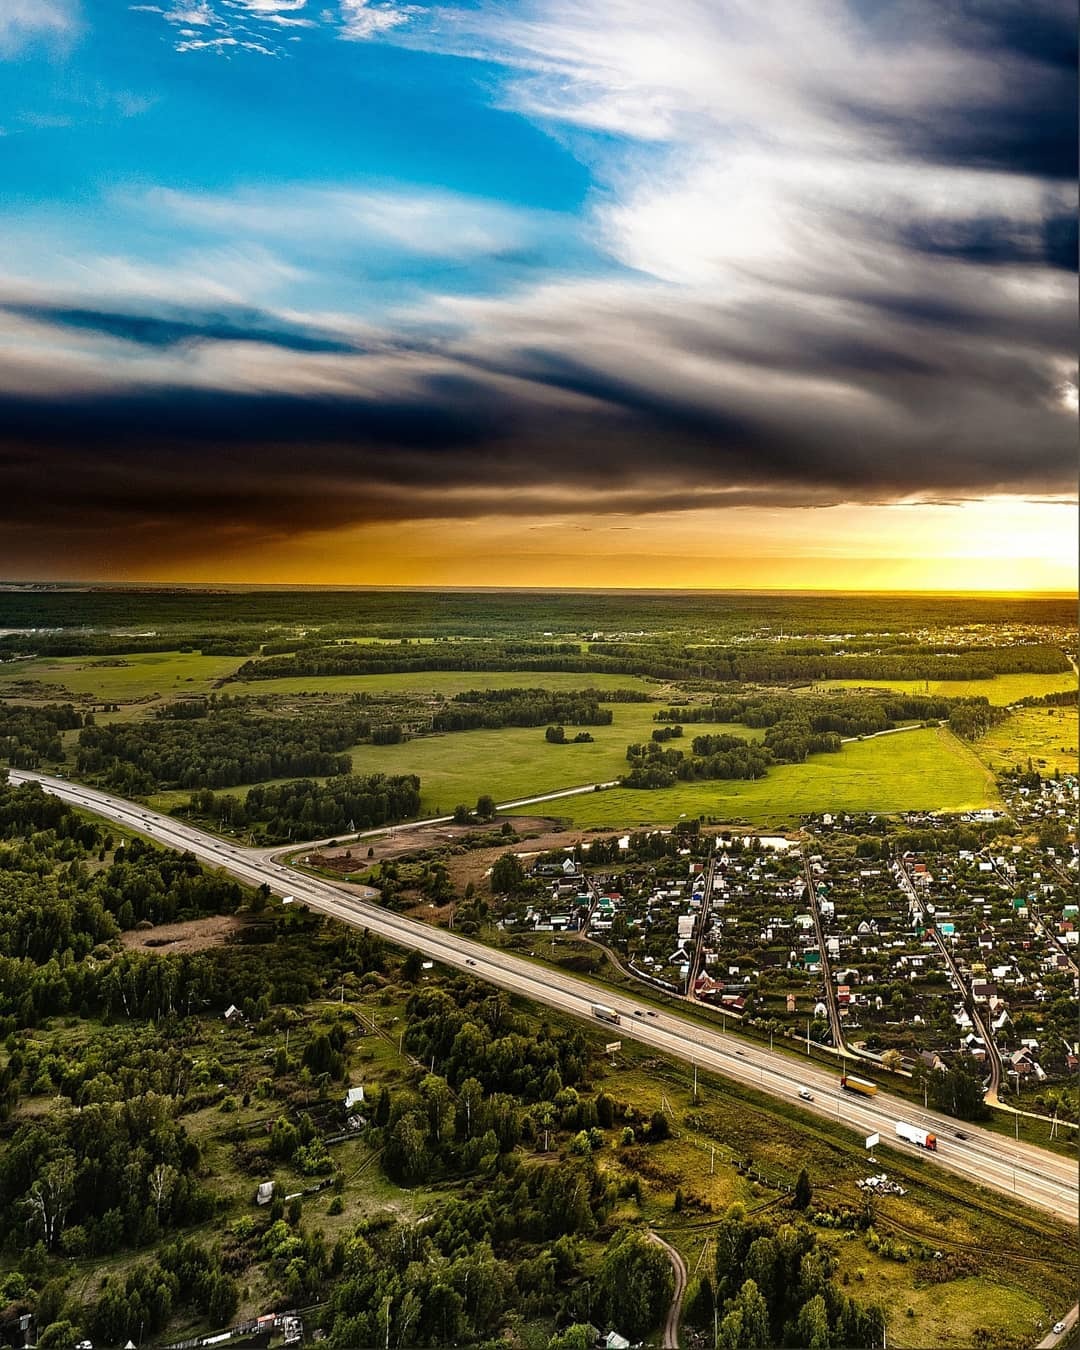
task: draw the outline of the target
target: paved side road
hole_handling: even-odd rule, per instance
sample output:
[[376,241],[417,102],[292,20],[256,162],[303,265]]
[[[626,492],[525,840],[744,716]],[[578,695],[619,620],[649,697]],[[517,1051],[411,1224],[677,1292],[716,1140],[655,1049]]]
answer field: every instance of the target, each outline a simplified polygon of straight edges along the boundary
[[[1062,1333],[1054,1334],[1052,1330],[1038,1344],[1035,1350],[1049,1350],[1066,1342],[1069,1338],[1069,1333],[1075,1328],[1080,1312],[1080,1304],[1073,1306],[1061,1320],[1065,1324]],[[1075,1252],[1073,1258],[1075,1262]]]
[[649,1230],[648,1237],[665,1251],[670,1259],[675,1280],[675,1285],[672,1299],[665,1322],[662,1345],[664,1350],[679,1350],[679,1327],[681,1319],[682,1307],[687,1281],[687,1269],[683,1259],[677,1250],[653,1231]]

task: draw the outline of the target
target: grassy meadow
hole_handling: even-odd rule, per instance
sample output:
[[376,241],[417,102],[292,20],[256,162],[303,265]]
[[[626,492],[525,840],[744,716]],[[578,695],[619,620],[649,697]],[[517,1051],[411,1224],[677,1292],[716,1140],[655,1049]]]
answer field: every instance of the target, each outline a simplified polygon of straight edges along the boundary
[[1080,718],[1076,707],[1041,707],[1019,708],[1004,722],[993,728],[975,743],[973,748],[982,762],[997,773],[1004,769],[1026,769],[1028,758],[1040,772],[1053,773],[1055,769],[1063,773],[1078,773],[1078,737],[1080,733]]
[[0,698],[63,701],[69,699],[124,703],[136,703],[159,698],[171,698],[210,692],[219,681],[237,669],[241,659],[234,656],[204,656],[199,653],[178,651],[98,657],[53,657],[9,662],[0,667]]
[[823,692],[836,689],[890,689],[898,692],[954,698],[985,697],[993,706],[1006,706],[1027,697],[1040,697],[1046,694],[1077,690],[1077,675],[1071,671],[1058,674],[999,674],[990,679],[974,680],[868,680],[836,679],[816,682],[808,692]]
[[929,728],[845,744],[840,753],[815,755],[801,765],[774,765],[764,779],[693,783],[657,790],[608,789],[558,803],[558,812],[580,827],[620,827],[670,824],[681,816],[703,815],[726,821],[745,821],[753,825],[794,823],[798,815],[823,811],[875,811],[884,813],[911,810],[961,811],[1001,805],[992,774],[970,748],[944,728]]

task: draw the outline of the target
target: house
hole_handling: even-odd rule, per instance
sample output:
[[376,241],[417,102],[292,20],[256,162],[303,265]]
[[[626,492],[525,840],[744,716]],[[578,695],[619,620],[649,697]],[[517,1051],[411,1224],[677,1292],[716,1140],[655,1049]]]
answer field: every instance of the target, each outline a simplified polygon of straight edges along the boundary
[[365,1100],[364,1088],[361,1084],[360,1086],[348,1089],[343,1100],[343,1104],[346,1112],[352,1114],[355,1108],[363,1105]]
[[260,1206],[264,1206],[271,1203],[273,1197],[274,1185],[273,1181],[265,1181],[258,1186],[255,1199],[255,1203]]
[[239,1008],[232,1004],[225,1010],[224,1019],[230,1026],[243,1022],[243,1014]]

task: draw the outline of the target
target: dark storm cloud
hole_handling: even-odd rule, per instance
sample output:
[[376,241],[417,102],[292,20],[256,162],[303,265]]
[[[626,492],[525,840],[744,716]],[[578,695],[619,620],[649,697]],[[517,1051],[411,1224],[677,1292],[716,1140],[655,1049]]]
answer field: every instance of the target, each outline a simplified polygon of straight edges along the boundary
[[[238,303],[184,305],[144,296],[125,304],[52,286],[8,288],[0,313],[0,519],[10,558],[70,548],[78,559],[180,559],[353,523],[501,515],[668,512],[729,506],[818,507],[843,502],[960,501],[996,493],[1070,494],[1075,483],[1075,439],[1066,386],[1074,379],[1076,222],[1061,183],[1075,172],[1073,16],[1063,5],[972,0],[881,5],[867,1],[851,9],[862,25],[855,42],[828,32],[829,4],[809,30],[824,46],[778,63],[775,111],[765,81],[739,87],[741,50],[725,30],[758,8],[719,5],[713,51],[731,66],[696,88],[654,89],[652,61],[639,71],[640,43],[611,49],[613,96],[557,108],[569,120],[657,113],[649,132],[674,144],[617,177],[591,222],[620,266],[598,276],[548,278],[510,294],[425,294],[407,313],[360,321]],[[542,105],[575,87],[574,54],[590,33],[520,55],[524,69],[560,71]],[[250,205],[243,197],[222,208],[229,231],[239,231]],[[611,42],[596,0],[581,3],[598,17],[593,36],[605,60]],[[662,23],[654,4],[621,0],[643,22]],[[782,47],[784,21],[754,46],[758,54]],[[674,13],[672,42],[698,43]],[[319,228],[319,221],[289,217],[284,233]],[[585,59],[588,80],[607,68]],[[260,202],[260,229],[275,214]]]
[[7,312],[28,319],[45,321],[62,327],[95,333],[146,346],[166,348],[196,341],[227,341],[267,344],[298,352],[341,353],[355,350],[354,345],[304,326],[292,326],[276,321],[273,316],[247,309],[237,309],[227,313],[183,313],[159,314],[28,304],[12,304],[1,307]]
[[912,44],[935,44],[982,64],[984,91],[974,88],[961,97],[947,87],[925,104],[889,108],[875,101],[872,88],[836,97],[843,114],[888,138],[904,155],[931,162],[1072,181],[1077,174],[1077,9],[1072,0],[904,0],[882,5],[871,1],[855,6],[868,37],[886,49],[900,53]]
[[1075,215],[1055,215],[1026,229],[1017,229],[1015,223],[1006,218],[984,218],[941,223],[918,222],[905,226],[900,232],[900,239],[905,246],[913,250],[966,262],[992,264],[1040,263],[1074,273],[1078,264],[1078,223]]

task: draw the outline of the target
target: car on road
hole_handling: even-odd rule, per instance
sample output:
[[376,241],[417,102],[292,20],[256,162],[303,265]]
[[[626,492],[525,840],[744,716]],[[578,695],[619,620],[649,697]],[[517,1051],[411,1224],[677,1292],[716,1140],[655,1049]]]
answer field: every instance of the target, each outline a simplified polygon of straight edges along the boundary
[[959,1131],[954,1131],[954,1137],[965,1142],[969,1137],[965,1132]]
[[634,1017],[641,1017],[645,1014],[640,1010],[634,1010]]
[[745,1057],[745,1052],[738,1048],[735,1052],[736,1056]]
[[466,965],[472,966],[476,966],[476,961],[471,958],[466,958]]
[[805,1087],[800,1087],[798,1094],[799,1098],[803,1100],[810,1101],[814,1101],[813,1094]]
[[655,1018],[658,1014],[654,1011],[650,1010],[647,1012],[647,1016]]
[[1065,1331],[1066,1325],[1064,1321],[1060,1321],[1055,1323],[1052,1329],[1052,1333],[1055,1335],[1060,1335]]

